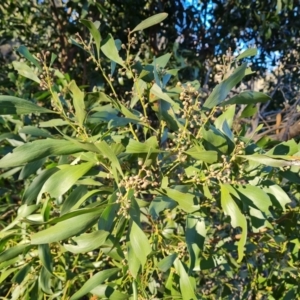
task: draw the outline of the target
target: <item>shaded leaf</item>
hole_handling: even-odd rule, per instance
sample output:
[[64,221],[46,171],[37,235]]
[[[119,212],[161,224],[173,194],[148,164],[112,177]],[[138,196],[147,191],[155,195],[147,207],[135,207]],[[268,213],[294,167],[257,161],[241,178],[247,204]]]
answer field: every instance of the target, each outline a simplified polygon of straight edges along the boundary
[[53,111],[37,105],[27,100],[12,96],[0,95],[0,114],[3,115],[17,114],[18,115],[22,114],[41,113],[57,113]]
[[97,53],[97,57],[99,60],[100,56],[100,51],[101,35],[99,30],[100,24],[100,22],[98,21],[92,22],[89,20],[83,19],[79,21],[86,26],[90,32],[95,42]]
[[237,227],[241,227],[242,231],[240,240],[238,242],[238,262],[241,262],[244,256],[244,247],[246,242],[247,236],[247,223],[246,218],[241,212],[239,208],[232,197],[230,193],[230,186],[226,184],[222,184],[221,187],[221,205],[223,210],[226,215],[230,216],[231,220],[231,223],[232,227],[236,228]]
[[93,289],[112,276],[116,274],[119,270],[119,268],[111,268],[113,269],[109,269],[102,271],[99,272],[94,275],[84,283],[84,285],[69,299],[72,300],[81,299],[83,296],[87,294]]
[[243,91],[245,92],[241,92],[240,94],[233,97],[228,100],[221,103],[220,105],[223,106],[231,104],[249,104],[264,103],[270,100],[272,98],[271,97],[263,93],[254,91]]

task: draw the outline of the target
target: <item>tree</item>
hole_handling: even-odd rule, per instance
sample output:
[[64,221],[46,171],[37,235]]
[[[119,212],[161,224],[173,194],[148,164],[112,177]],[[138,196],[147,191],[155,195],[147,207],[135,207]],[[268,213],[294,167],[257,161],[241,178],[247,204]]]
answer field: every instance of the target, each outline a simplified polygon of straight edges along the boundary
[[[224,59],[220,82],[212,92],[197,80],[188,80],[177,66],[176,58],[183,63],[180,67],[190,66],[193,56],[186,63],[183,56],[190,53],[175,43],[174,61],[169,52],[149,56],[151,45],[141,39],[149,35],[150,25],[155,25],[158,32],[163,28],[156,25],[167,20],[164,12],[131,27],[124,42],[121,31],[114,27],[110,36],[106,23],[98,30],[99,23],[86,19],[85,6],[79,7],[75,1],[69,1],[66,5],[71,8],[72,22],[81,27],[73,37],[75,45],[81,47],[80,55],[89,59],[74,61],[73,71],[67,68],[68,74],[63,71],[65,60],[48,49],[33,51],[21,46],[18,53],[27,60],[13,63],[20,76],[13,77],[23,99],[14,89],[9,89],[10,96],[0,95],[0,106],[2,133],[1,154],[3,208],[0,257],[2,292],[4,296],[11,295],[12,282],[18,287],[12,292],[15,298],[26,296],[35,300],[44,296],[77,299],[89,293],[102,299],[127,298],[143,299],[250,298],[271,296],[278,300],[299,294],[298,197],[299,166],[298,144],[293,140],[272,145],[261,140],[256,143],[247,136],[247,125],[235,130],[236,108],[240,108],[242,116],[249,117],[255,113],[254,105],[268,102],[271,97],[255,91],[230,91],[252,72],[246,63],[257,53],[252,47],[234,58],[229,51]],[[99,9],[111,10],[111,20],[117,20],[119,7],[105,2]],[[91,87],[81,86],[97,73],[101,85],[91,83]],[[96,72],[86,75],[76,74],[75,69],[84,70],[84,66]],[[75,11],[85,18],[79,25]],[[134,59],[138,53],[140,60]]]

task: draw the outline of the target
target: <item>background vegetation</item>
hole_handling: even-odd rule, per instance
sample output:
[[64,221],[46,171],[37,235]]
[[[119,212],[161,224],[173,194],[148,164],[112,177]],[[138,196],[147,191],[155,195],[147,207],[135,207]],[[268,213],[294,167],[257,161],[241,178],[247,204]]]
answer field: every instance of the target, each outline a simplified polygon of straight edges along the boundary
[[295,299],[299,293],[299,146],[297,138],[300,128],[298,121],[299,79],[299,7],[292,1],[204,1],[197,3],[173,1],[8,1],[0,5],[1,45],[0,124],[1,128],[0,193],[1,198],[0,269],[1,296],[5,299],[84,299],[88,297],[103,299]]

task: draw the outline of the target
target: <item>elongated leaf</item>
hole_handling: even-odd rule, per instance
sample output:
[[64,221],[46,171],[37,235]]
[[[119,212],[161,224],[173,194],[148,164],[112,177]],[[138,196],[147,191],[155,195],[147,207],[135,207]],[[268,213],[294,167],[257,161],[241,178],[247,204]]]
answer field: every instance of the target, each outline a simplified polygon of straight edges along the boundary
[[273,204],[273,205],[281,207],[282,211],[286,211],[286,205],[289,203],[291,203],[291,199],[290,198],[287,194],[281,187],[274,183],[270,181],[266,180],[266,181],[261,182],[263,191],[267,193],[270,197]]
[[72,239],[76,242],[77,245],[68,244],[64,244],[65,249],[75,254],[88,252],[98,248],[104,244],[107,238],[110,233],[106,231],[100,230],[90,233],[86,233]]
[[188,250],[190,255],[190,270],[200,270],[200,254],[204,249],[204,244],[206,235],[205,220],[200,217],[189,215],[187,218],[186,227],[186,231],[185,235],[187,247]]
[[132,224],[129,237],[132,248],[133,251],[143,267],[146,263],[147,257],[151,252],[151,247],[148,239],[145,234],[139,226],[133,221]]
[[236,228],[237,227],[241,227],[242,231],[240,240],[238,242],[238,262],[241,262],[244,256],[244,247],[246,242],[247,236],[247,223],[246,218],[242,213],[232,197],[230,193],[230,186],[228,185],[222,184],[221,187],[221,205],[223,210],[226,215],[230,216],[231,220],[231,223],[232,227]]
[[[103,156],[108,158],[110,161],[113,169],[117,169],[122,176],[123,177],[124,175],[118,159],[114,152],[112,150],[110,146],[104,141],[97,141],[95,144],[95,146],[99,149]],[[115,179],[117,180],[117,174]]]
[[76,215],[57,223],[53,226],[46,229],[33,234],[31,237],[31,244],[44,244],[56,242],[64,240],[70,237],[72,237],[85,231],[89,228],[96,222],[99,217],[100,213],[100,209],[94,209],[93,211],[87,210],[86,214],[84,209],[82,210],[80,215]]
[[67,191],[75,184],[77,180],[89,171],[94,164],[90,162],[86,162],[79,165],[71,166],[73,165],[67,165],[62,169],[58,171],[54,174],[46,181],[41,190],[38,196],[38,199],[41,199],[43,193],[49,193],[52,197],[56,198],[62,195]]
[[30,67],[24,62],[22,62],[14,61],[13,64],[14,68],[20,75],[25,77],[29,79],[38,83],[40,83],[40,79],[38,77]]
[[30,271],[32,265],[31,262],[26,264],[24,264],[26,265],[22,267],[15,275],[11,280],[11,282],[15,283],[16,284],[21,284],[26,277],[27,275]]
[[[164,92],[163,91],[156,83],[154,83],[150,90],[150,93],[157,97],[152,98],[156,101],[157,99],[161,99],[171,104],[171,105],[175,110],[179,109],[179,104],[178,104],[172,100],[168,94]],[[151,99],[150,100],[151,102]]]
[[69,122],[66,121],[62,119],[50,119],[52,120],[41,122],[39,123],[39,127],[44,128],[50,127],[54,128],[52,127],[64,126],[69,125]]
[[1,253],[0,254],[0,263],[7,261],[23,253],[26,253],[32,246],[28,244],[21,244],[10,248],[6,250]]
[[25,144],[14,149],[12,153],[10,153],[3,157],[0,161],[0,168],[16,167],[24,164],[30,162],[52,155],[66,155],[75,153],[83,151],[83,147],[80,147],[80,143],[77,145],[69,141],[64,140],[46,139],[38,140],[31,142]]
[[86,114],[84,100],[84,93],[79,89],[74,80],[72,80],[69,85],[68,87],[72,94],[73,102],[75,110],[75,115],[79,124],[82,126],[85,119]]
[[237,185],[233,188],[237,190],[240,195],[240,197],[241,201],[245,202],[250,205],[254,206],[267,215],[270,215],[269,207],[273,204],[272,203],[269,197],[261,188],[252,185],[246,184],[248,185]]
[[168,188],[164,188],[159,190],[158,190],[161,194],[165,195],[174,200],[178,203],[179,207],[186,212],[191,213],[196,211],[199,210],[200,206],[199,204],[195,204],[194,201],[195,196],[192,194],[188,193],[184,193],[174,189]]
[[229,78],[226,79],[215,87],[213,91],[205,102],[203,107],[210,109],[222,103],[226,98],[232,88],[238,83],[242,80],[245,75],[247,64],[243,64],[234,71]]
[[40,260],[45,269],[46,269],[51,275],[53,271],[53,264],[52,257],[49,245],[47,244],[40,244],[38,247],[38,251]]
[[160,261],[159,262],[157,265],[158,268],[163,272],[167,272],[172,266],[174,262],[178,255],[176,254],[178,253],[174,253],[166,257]]
[[130,273],[133,278],[137,278],[141,265],[141,263],[138,257],[134,251],[132,246],[131,243],[128,243],[127,254],[128,252],[127,258],[128,262],[128,266],[129,270]]
[[23,195],[23,199],[22,201],[28,205],[30,204],[37,199],[39,193],[42,187],[48,178],[53,175],[53,174],[59,170],[58,168],[50,168],[52,169],[47,169],[42,171],[37,177],[35,177],[31,184],[29,186],[25,191]]
[[158,149],[158,143],[156,137],[152,136],[152,137],[145,141],[145,143],[142,143],[132,139],[129,142],[126,148],[126,153],[139,153],[137,154],[144,153],[148,153],[149,151],[149,149],[151,149],[151,153],[158,153],[162,151]]
[[40,272],[38,280],[39,286],[42,290],[43,291],[47,294],[51,294],[53,293],[51,289],[51,273],[49,273],[45,267],[42,267]]
[[87,194],[88,190],[86,186],[82,185],[80,185],[75,188],[64,202],[62,207],[61,210],[61,215],[62,215],[70,211],[71,209],[81,198],[82,197]]
[[299,166],[300,164],[300,159],[297,157],[282,155],[268,155],[254,154],[252,155],[238,155],[238,157],[241,157],[251,161],[258,162],[258,163],[273,167],[279,167],[290,166],[294,165]]
[[220,105],[223,106],[231,104],[249,104],[264,103],[270,100],[272,98],[271,97],[263,93],[254,91],[243,91],[245,92],[241,92],[240,94],[233,97],[228,100],[221,103]]
[[250,48],[246,50],[239,55],[236,59],[236,60],[240,60],[246,57],[256,56],[257,54],[257,49],[255,48]]
[[85,282],[83,286],[69,299],[71,300],[82,299],[83,296],[87,294],[93,289],[109,278],[115,274],[119,271],[119,268],[111,268],[113,269],[108,269],[97,273]]
[[144,30],[145,29],[152,26],[162,22],[163,20],[167,18],[168,14],[166,13],[160,13],[146,19],[136,26],[131,32],[132,33],[136,31]]
[[125,67],[124,63],[122,59],[119,55],[115,42],[111,34],[109,34],[107,38],[103,41],[103,45],[101,47],[102,52],[104,53],[106,57],[124,67]]
[[86,26],[89,30],[95,42],[96,47],[97,51],[97,58],[100,58],[100,51],[101,35],[99,30],[100,22],[98,21],[92,22],[89,20],[88,20],[83,19],[79,21]]
[[216,151],[212,151],[208,150],[208,151],[203,150],[199,150],[199,148],[195,146],[184,152],[185,153],[190,156],[198,160],[212,164],[213,163],[217,162],[218,158],[218,154]]
[[0,95],[0,114],[3,115],[17,114],[18,115],[22,114],[41,113],[57,113],[55,112],[50,110],[39,106],[27,100],[12,96]]
[[51,138],[51,134],[46,130],[44,130],[34,126],[25,126],[19,130],[19,133],[23,133],[29,135],[39,137]]
[[99,299],[103,299],[120,300],[126,300],[130,298],[130,296],[120,292],[115,288],[109,285],[98,285],[98,286],[91,290],[91,294],[92,294],[99,297]]
[[27,60],[31,62],[41,71],[42,71],[42,68],[40,64],[37,59],[34,58],[29,51],[24,45],[21,45],[17,50],[18,52],[24,56]]
[[176,271],[180,278],[179,281],[180,285],[180,289],[182,297],[183,300],[197,300],[197,298],[194,291],[195,287],[193,285],[181,262],[177,257],[174,262],[174,266]]

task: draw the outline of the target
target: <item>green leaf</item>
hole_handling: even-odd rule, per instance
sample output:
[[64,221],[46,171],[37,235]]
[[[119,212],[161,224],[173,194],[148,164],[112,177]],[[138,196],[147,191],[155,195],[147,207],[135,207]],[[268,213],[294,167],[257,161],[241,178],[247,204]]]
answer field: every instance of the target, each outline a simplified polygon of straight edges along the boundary
[[15,70],[18,71],[18,74],[38,83],[38,84],[40,83],[40,79],[38,77],[30,67],[24,62],[13,61],[13,65]]
[[42,244],[38,245],[38,251],[40,260],[45,269],[51,274],[52,274],[53,270],[53,264],[52,257],[49,245],[47,244]]
[[0,95],[0,114],[3,115],[17,114],[18,115],[24,114],[39,113],[57,113],[55,112],[50,110],[39,106],[29,101],[16,97],[12,96]]
[[[154,98],[155,102],[157,99],[161,99],[171,104],[172,107],[176,110],[180,109],[179,108],[179,104],[178,104],[172,100],[168,94],[164,92],[163,91],[156,83],[154,83],[151,88],[150,91],[153,95],[157,97],[158,98]],[[151,99],[150,100],[151,102]]]
[[184,193],[174,189],[168,188],[162,188],[164,189],[159,189],[158,192],[169,197],[170,198],[176,201],[181,209],[188,213],[191,213],[196,211],[200,209],[200,205],[194,203],[195,199],[195,195],[188,193]]
[[110,269],[104,270],[99,272],[94,275],[84,283],[84,285],[69,299],[71,300],[82,299],[83,296],[91,292],[91,290],[95,288],[103,282],[108,279],[112,276],[116,274],[119,270],[119,268],[112,268]]
[[231,104],[249,104],[264,103],[272,99],[271,98],[271,97],[263,93],[254,91],[243,91],[245,92],[241,92],[240,94],[233,97],[228,100],[221,103],[220,105],[223,106]]
[[177,257],[174,262],[174,266],[176,271],[179,276],[180,280],[179,278],[180,289],[182,297],[183,300],[197,300],[197,298],[194,291],[194,287],[180,260]]
[[98,248],[104,244],[107,238],[110,233],[106,231],[100,230],[90,233],[86,233],[81,235],[77,237],[73,237],[72,240],[78,245],[69,244],[65,244],[63,245],[66,250],[71,252],[75,254],[82,253],[86,253],[95,249]]
[[178,253],[174,253],[166,257],[158,262],[157,267],[163,272],[167,272],[172,266],[174,262],[178,255],[176,254]]
[[44,157],[43,159],[38,160],[33,162],[31,162],[25,165],[22,169],[22,170],[19,175],[19,180],[23,180],[27,178],[31,175],[35,175],[38,170],[42,167],[45,161]]
[[130,273],[133,278],[137,278],[141,264],[139,258],[134,251],[132,246],[131,243],[128,243],[127,250],[128,256],[127,254],[128,268]]
[[80,178],[89,171],[92,167],[94,163],[88,162],[73,166],[74,165],[61,165],[57,167],[59,168],[64,167],[58,171],[49,178],[47,180],[43,186],[38,196],[39,201],[44,193],[49,193],[52,197],[56,198],[62,195],[72,187],[76,182]]
[[65,126],[71,124],[67,121],[62,119],[52,119],[47,121],[41,122],[39,123],[39,127],[43,128],[52,127]]
[[240,60],[246,57],[256,56],[257,54],[257,49],[255,48],[250,48],[246,50],[236,57],[236,60]]
[[80,147],[80,143],[77,145],[69,141],[64,140],[52,139],[44,139],[42,140],[38,140],[24,144],[14,149],[12,153],[10,153],[3,157],[0,161],[0,168],[16,167],[24,164],[30,162],[52,155],[66,155],[75,153],[83,151],[83,147]]
[[240,210],[230,193],[230,185],[225,184],[221,184],[221,205],[225,215],[229,215],[231,219],[231,223],[232,227],[236,228],[237,227],[241,227],[242,231],[240,240],[238,242],[238,262],[241,262],[244,256],[244,247],[246,243],[247,235],[247,224],[246,217],[242,214]]
[[273,204],[274,205],[281,207],[283,211],[286,211],[286,206],[287,204],[292,202],[290,198],[287,194],[281,187],[274,183],[268,180],[266,180],[261,183],[263,191],[267,193],[270,197]]
[[162,22],[164,20],[168,17],[168,14],[166,13],[160,13],[146,19],[137,25],[130,33],[134,33],[132,32],[143,30],[147,28]]
[[205,102],[203,106],[208,109],[210,109],[222,103],[226,98],[232,88],[242,80],[245,75],[247,64],[242,64],[241,66],[236,69],[235,70],[230,76],[230,77],[226,79],[215,87],[213,91]]
[[86,26],[90,32],[95,42],[96,47],[97,51],[97,57],[99,60],[100,56],[100,51],[101,35],[99,30],[100,24],[100,22],[98,21],[92,22],[89,20],[88,20],[83,19],[79,21]]
[[[118,159],[114,152],[112,150],[110,146],[103,140],[101,141],[97,141],[95,144],[95,145],[99,150],[103,156],[108,158],[110,160],[112,168],[115,169],[117,169],[122,176],[123,178],[124,176],[124,175]],[[114,172],[112,173],[115,173],[115,179],[118,183],[118,177],[116,173]]]
[[247,159],[247,160],[257,162],[261,164],[273,167],[279,167],[290,166],[294,165],[299,166],[300,162],[298,158],[294,158],[293,156],[279,155],[270,155],[254,154],[252,155],[237,155],[237,157],[239,157]]
[[68,197],[63,203],[61,210],[61,215],[62,215],[70,211],[75,204],[85,195],[89,192],[88,191],[87,187],[83,185],[79,185],[74,189]]
[[19,245],[11,247],[4,251],[0,253],[0,263],[7,261],[21,254],[25,254],[32,246],[28,244],[19,244]]
[[75,115],[80,126],[82,126],[85,119],[86,114],[84,100],[84,94],[78,87],[75,81],[73,80],[69,83],[68,88],[72,94],[73,102],[75,111]]
[[123,67],[125,67],[124,63],[122,59],[119,55],[118,50],[115,44],[115,42],[111,34],[109,34],[107,38],[103,41],[103,45],[101,47],[102,52],[104,53],[106,57],[122,66]]
[[157,140],[155,136],[153,136],[147,140],[143,143],[139,142],[135,140],[131,139],[130,140],[126,148],[126,153],[130,153],[134,154],[134,153],[138,154],[143,153],[148,153],[149,151],[149,149],[151,149],[151,153],[158,153],[162,151],[158,149],[158,144]]
[[40,287],[42,291],[49,295],[52,294],[51,285],[51,277],[52,277],[51,273],[49,273],[45,267],[42,267],[39,275],[38,282]]
[[203,218],[196,216],[192,215],[188,215],[186,223],[186,231],[185,235],[187,247],[188,250],[190,255],[190,270],[200,271],[200,255],[201,253],[204,249],[204,244],[206,236],[207,231],[205,227],[205,222]]
[[92,294],[99,297],[99,299],[122,300],[126,300],[129,299],[129,295],[122,293],[112,287],[113,286],[107,285],[98,285],[98,286],[94,288],[89,292]]
[[34,64],[41,72],[42,70],[42,68],[38,60],[33,57],[27,48],[23,45],[21,45],[17,50],[20,54],[24,56],[27,60]]
[[186,154],[200,161],[202,161],[211,164],[217,162],[218,158],[218,154],[216,151],[212,151],[200,150],[199,147],[195,146],[183,152],[186,153]]
[[37,199],[39,193],[42,187],[49,177],[59,170],[58,168],[53,168],[49,169],[46,169],[41,172],[38,176],[34,178],[32,182],[26,189],[23,195],[22,202],[27,204],[28,205],[30,204]]
[[247,184],[245,185],[236,185],[233,187],[239,194],[240,200],[245,203],[249,205],[253,206],[261,211],[267,215],[270,215],[269,207],[273,204],[272,203],[268,195],[260,188],[252,185]]
[[30,272],[32,265],[32,263],[27,263],[26,265],[19,270],[11,280],[11,282],[17,284],[21,284],[24,280],[29,272]]
[[87,210],[80,210],[81,214],[73,216],[70,214],[69,216],[63,215],[70,218],[65,219],[46,229],[33,234],[31,237],[31,244],[44,244],[56,242],[61,241],[79,234],[85,231],[93,225],[98,219],[100,214],[101,209],[94,209],[93,211]]
[[148,239],[142,229],[133,221],[132,220],[132,224],[129,236],[130,241],[132,248],[133,251],[143,267],[146,263],[147,257],[151,252],[152,250]]
[[34,126],[25,126],[19,130],[19,133],[23,133],[29,135],[37,137],[40,137],[51,138],[51,134],[46,130],[44,130]]

